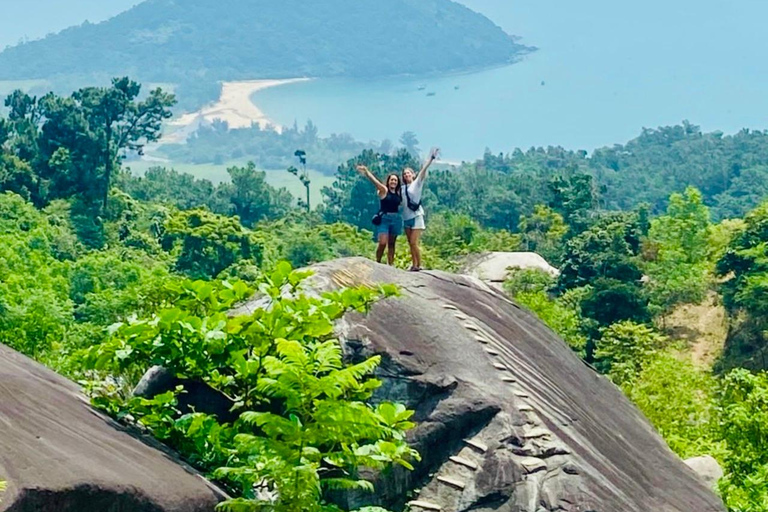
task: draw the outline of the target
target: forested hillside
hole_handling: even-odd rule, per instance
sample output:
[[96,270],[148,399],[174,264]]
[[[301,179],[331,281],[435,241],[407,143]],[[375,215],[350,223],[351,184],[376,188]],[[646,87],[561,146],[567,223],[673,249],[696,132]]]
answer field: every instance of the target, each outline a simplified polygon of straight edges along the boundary
[[[305,275],[290,268],[341,256],[373,254],[369,222],[377,207],[371,186],[353,168],[363,162],[378,176],[420,164],[407,150],[383,153],[367,150],[339,166],[325,205],[311,213],[299,208],[288,192],[268,186],[255,164],[230,168],[231,183],[217,185],[160,167],[139,178],[121,170],[121,157],[156,139],[174,98],[160,89],[142,97],[137,83],[121,78],[108,87],[85,88],[67,96],[49,95],[39,100],[17,92],[7,100],[11,113],[0,121],[0,341],[85,384],[95,404],[121,420],[138,422],[228,489],[235,498],[224,510],[258,510],[254,485],[265,479],[281,490],[277,510],[330,510],[326,497],[336,489],[370,490],[371,484],[355,471],[361,467],[411,466],[418,458],[405,441],[411,414],[398,404],[364,405],[379,382],[369,379],[378,358],[346,367],[331,336],[332,322],[349,309],[364,311],[376,300],[397,293],[393,288],[349,289],[325,297],[285,296],[280,290],[296,290]],[[424,200],[430,214],[424,238],[424,266],[455,271],[472,252],[529,250],[538,252],[561,271],[557,278],[531,271],[512,272],[505,286],[518,303],[534,311],[584,359],[622,388],[681,457],[709,454],[717,458],[727,472],[718,489],[732,512],[768,512],[768,447],[762,431],[768,418],[768,378],[763,371],[768,287],[768,202],[751,187],[746,199],[732,191],[733,203],[718,199],[745,175],[760,177],[765,133],[748,131],[727,138],[686,126],[647,131],[627,145],[598,151],[593,157],[552,149],[487,158],[458,172],[431,172]],[[181,414],[175,393],[140,400],[129,393],[147,366],[158,362],[182,375],[193,375],[241,400],[242,421],[230,426],[202,413]],[[679,306],[696,303],[716,295],[727,310],[731,338],[714,368],[693,364],[685,341],[666,329],[666,321]],[[256,288],[271,296],[279,306],[252,316],[230,317],[224,312]],[[359,426],[339,431],[328,428],[336,417],[364,419]],[[323,467],[327,460],[356,470],[339,476]],[[286,342],[278,333],[301,330],[301,343]],[[397,265],[408,265],[406,245],[400,242]],[[300,405],[301,417],[288,413],[283,400]],[[710,147],[721,148],[719,160],[705,156]]]
[[[705,133],[697,126],[686,122],[680,125],[643,130],[638,137],[625,143],[596,149],[591,155],[558,147],[518,149],[506,154],[487,152],[481,160],[463,164],[456,172],[436,173],[430,185],[436,206],[454,211],[465,211],[493,226],[514,229],[521,215],[532,212],[534,205],[549,202],[547,183],[555,177],[582,174],[591,176],[594,193],[599,195],[600,208],[611,210],[631,209],[646,202],[654,213],[664,212],[669,195],[691,185],[699,188],[715,219],[740,217],[759,204],[768,193],[768,131],[744,130],[732,135],[717,132]],[[225,123],[214,123],[200,128],[186,143],[162,146],[160,152],[174,162],[217,163],[249,158],[265,169],[285,168],[293,163],[293,150],[298,147],[305,150],[314,169],[331,174],[339,163],[369,147],[386,154],[401,146],[413,151],[420,141],[411,133],[405,134],[400,143],[387,140],[377,143],[356,141],[351,136],[334,134],[324,137],[318,135],[319,128],[310,121],[304,127],[290,126],[281,132],[258,127],[229,130]]]
[[[221,81],[266,78],[348,76],[362,77],[454,71],[512,62],[528,50],[486,18],[450,0],[394,0],[386,2],[371,0],[321,0],[310,4],[297,0],[184,0],[148,0],[104,23],[80,25],[45,38],[8,49],[0,54],[0,80],[64,79],[76,77],[105,80],[116,75],[129,74],[145,81],[180,84],[185,91],[205,92]],[[216,94],[207,94],[205,100],[212,99]]]

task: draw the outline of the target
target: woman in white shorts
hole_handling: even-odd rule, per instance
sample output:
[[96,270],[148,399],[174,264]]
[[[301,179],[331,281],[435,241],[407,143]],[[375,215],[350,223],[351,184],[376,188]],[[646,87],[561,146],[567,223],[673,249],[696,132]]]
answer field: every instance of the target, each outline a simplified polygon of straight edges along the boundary
[[425,213],[421,204],[421,200],[424,181],[426,180],[428,168],[437,157],[439,152],[439,148],[433,148],[428,159],[424,164],[417,175],[411,168],[404,169],[402,175],[403,182],[402,189],[403,211],[402,215],[406,234],[410,249],[412,261],[411,271],[421,271],[421,255],[419,245],[421,235],[425,229]]

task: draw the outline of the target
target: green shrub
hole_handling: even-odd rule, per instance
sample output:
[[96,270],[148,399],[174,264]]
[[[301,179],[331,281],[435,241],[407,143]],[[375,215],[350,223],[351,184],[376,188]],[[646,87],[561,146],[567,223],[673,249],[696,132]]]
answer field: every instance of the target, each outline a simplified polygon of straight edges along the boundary
[[[394,463],[409,468],[418,455],[405,441],[405,432],[413,426],[409,419],[412,413],[399,404],[383,403],[373,406],[366,403],[381,382],[371,377],[380,360],[379,355],[353,365],[343,364],[340,344],[333,336],[334,321],[350,310],[365,312],[377,299],[397,293],[393,287],[344,289],[317,297],[303,294],[299,287],[309,273],[293,271],[285,261],[256,284],[268,303],[248,315],[230,316],[227,312],[234,304],[250,296],[252,290],[243,283],[213,283],[185,281],[169,288],[165,304],[149,317],[113,326],[110,340],[83,353],[87,366],[102,373],[105,379],[90,383],[94,404],[118,416],[130,415],[211,475],[227,484],[237,497],[219,506],[221,511],[338,511],[322,499],[324,490],[355,489],[372,490],[372,483],[359,473],[362,468],[381,469]],[[177,408],[176,390],[150,399],[130,398],[116,382],[130,382],[151,364],[160,364],[178,377],[200,380],[232,398],[238,418],[232,425],[201,413],[182,414]]]

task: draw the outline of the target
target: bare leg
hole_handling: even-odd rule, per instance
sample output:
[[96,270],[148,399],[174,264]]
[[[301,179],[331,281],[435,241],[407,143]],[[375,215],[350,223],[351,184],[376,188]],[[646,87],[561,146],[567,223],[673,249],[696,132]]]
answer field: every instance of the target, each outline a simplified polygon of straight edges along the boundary
[[409,241],[410,251],[412,256],[413,264],[416,269],[421,269],[421,256],[419,243],[423,230],[419,229],[413,229],[409,237]]
[[376,252],[376,262],[381,263],[385,249],[388,244],[388,235],[385,233],[380,233],[378,239],[378,244]]
[[389,237],[388,245],[388,265],[392,266],[394,264],[396,244],[397,235]]
[[412,237],[414,236],[415,230],[406,227],[405,232],[409,245],[412,261],[412,269],[417,267],[417,257],[414,251],[414,246],[412,242]]

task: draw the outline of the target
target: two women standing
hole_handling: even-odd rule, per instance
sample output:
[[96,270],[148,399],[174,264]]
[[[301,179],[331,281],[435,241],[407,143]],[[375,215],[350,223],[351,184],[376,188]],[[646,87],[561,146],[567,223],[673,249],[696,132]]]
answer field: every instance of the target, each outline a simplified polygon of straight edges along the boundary
[[357,165],[358,172],[369,180],[376,187],[380,201],[380,210],[374,218],[374,237],[378,243],[376,255],[377,262],[381,262],[385,249],[387,250],[387,261],[390,266],[394,263],[395,250],[397,237],[402,233],[404,227],[409,244],[412,261],[411,271],[421,271],[421,255],[419,245],[421,235],[425,228],[425,214],[421,202],[422,191],[428,168],[437,157],[440,149],[434,148],[430,153],[429,157],[417,175],[412,168],[403,169],[402,178],[395,174],[388,175],[384,184],[375,177],[365,165]]

